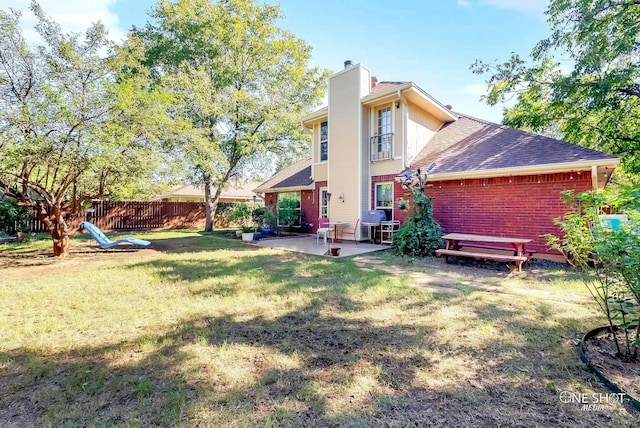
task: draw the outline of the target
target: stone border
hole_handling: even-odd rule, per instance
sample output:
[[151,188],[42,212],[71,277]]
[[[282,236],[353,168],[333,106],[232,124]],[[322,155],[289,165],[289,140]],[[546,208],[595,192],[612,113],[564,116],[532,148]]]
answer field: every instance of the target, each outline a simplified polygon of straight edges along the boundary
[[611,381],[595,366],[591,362],[585,353],[584,349],[585,343],[587,340],[598,335],[603,332],[610,330],[609,326],[602,326],[594,329],[584,334],[580,342],[580,346],[578,348],[578,352],[581,360],[597,377],[602,383],[615,393],[623,393],[627,396],[630,403],[636,410],[640,411],[640,401],[633,397],[617,385]]

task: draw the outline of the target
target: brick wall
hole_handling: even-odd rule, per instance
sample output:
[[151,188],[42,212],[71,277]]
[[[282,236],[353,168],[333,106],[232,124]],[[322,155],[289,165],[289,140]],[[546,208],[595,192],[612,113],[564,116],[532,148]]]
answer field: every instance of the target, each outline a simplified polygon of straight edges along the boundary
[[438,182],[429,182],[424,194],[433,198],[434,216],[442,226],[446,233],[455,232],[517,237],[533,239],[532,243],[526,246],[542,254],[547,253],[554,254],[547,247],[543,234],[559,234],[560,232],[553,220],[567,212],[567,206],[561,202],[561,192],[569,189],[581,192],[591,189],[591,173],[581,172],[548,174],[513,177],[501,177],[485,179],[457,180]]

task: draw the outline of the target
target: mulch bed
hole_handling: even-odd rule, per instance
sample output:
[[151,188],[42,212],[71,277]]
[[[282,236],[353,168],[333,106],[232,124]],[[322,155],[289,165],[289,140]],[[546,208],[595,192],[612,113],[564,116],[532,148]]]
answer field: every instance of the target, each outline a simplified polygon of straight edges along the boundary
[[[640,361],[626,362],[616,356],[617,350],[613,336],[609,331],[607,333],[595,336],[585,341],[583,351],[593,366],[594,366],[608,379],[637,400],[640,399]],[[620,346],[625,346],[625,337],[622,331],[616,332]]]

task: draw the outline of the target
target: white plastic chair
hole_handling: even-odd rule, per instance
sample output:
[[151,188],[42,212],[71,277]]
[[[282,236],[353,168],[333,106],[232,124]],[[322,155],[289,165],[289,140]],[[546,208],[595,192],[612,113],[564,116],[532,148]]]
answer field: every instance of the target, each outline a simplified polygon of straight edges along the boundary
[[319,239],[322,234],[324,240],[324,244],[327,245],[327,238],[333,230],[333,228],[329,226],[330,220],[327,218],[321,218],[319,219],[318,228],[316,234],[317,243],[319,243]]

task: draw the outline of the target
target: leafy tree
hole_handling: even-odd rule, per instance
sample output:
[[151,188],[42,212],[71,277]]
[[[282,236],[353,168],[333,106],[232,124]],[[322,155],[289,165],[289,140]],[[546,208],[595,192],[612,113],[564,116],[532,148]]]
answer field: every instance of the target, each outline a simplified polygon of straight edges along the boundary
[[76,217],[84,203],[96,198],[107,196],[124,183],[147,176],[153,171],[158,152],[153,136],[157,129],[168,129],[165,113],[166,96],[148,90],[148,74],[138,60],[142,55],[141,45],[133,40],[120,48],[112,45],[102,24],[95,23],[82,34],[64,34],[56,23],[46,16],[35,0],[30,6],[37,18],[36,29],[45,42],[36,48],[28,46],[18,26],[20,13],[14,10],[0,11],[0,159],[0,188],[7,196],[34,207],[37,216],[46,225],[53,240],[54,256],[68,256],[69,220]]
[[[478,74],[489,73],[488,92],[483,98],[492,106],[516,94],[516,105],[505,110],[504,124],[536,131],[554,131],[569,142],[619,155],[628,171],[640,173],[640,62],[640,25],[640,2],[633,0],[551,0],[546,12],[552,35],[536,44],[531,53],[532,63],[528,63],[515,53],[506,62],[490,64],[478,60],[470,67]],[[567,64],[572,70],[566,73]],[[562,58],[563,65],[555,59]]]
[[[266,4],[259,6],[252,0],[223,0],[216,2],[205,0],[161,0],[151,14],[152,21],[143,29],[134,29],[146,42],[148,63],[156,73],[157,84],[170,89],[178,100],[171,113],[190,122],[194,132],[184,134],[180,140],[183,153],[191,165],[192,181],[204,187],[206,206],[206,231],[211,231],[219,197],[231,178],[252,168],[259,167],[267,156],[299,154],[307,147],[307,140],[299,124],[300,117],[318,102],[322,95],[326,73],[316,68],[307,68],[311,49],[306,43],[276,26],[276,21],[281,17],[279,7]],[[214,195],[210,194],[212,184],[216,191]]]

